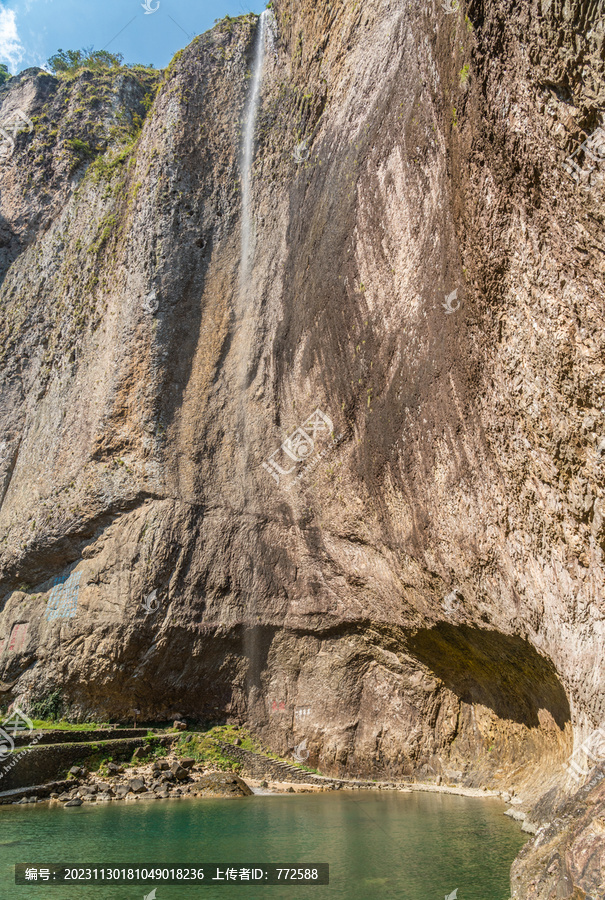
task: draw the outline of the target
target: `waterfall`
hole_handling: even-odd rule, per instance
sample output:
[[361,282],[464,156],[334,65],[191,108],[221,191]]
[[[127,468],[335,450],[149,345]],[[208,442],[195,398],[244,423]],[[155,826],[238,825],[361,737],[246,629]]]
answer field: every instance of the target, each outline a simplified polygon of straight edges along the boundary
[[242,159],[242,210],[241,243],[240,295],[244,292],[251,266],[251,240],[252,224],[251,193],[252,171],[254,151],[254,138],[260,95],[265,48],[265,37],[268,20],[272,14],[270,10],[265,10],[260,16],[257,30],[252,73],[252,83],[245,118],[245,126]]

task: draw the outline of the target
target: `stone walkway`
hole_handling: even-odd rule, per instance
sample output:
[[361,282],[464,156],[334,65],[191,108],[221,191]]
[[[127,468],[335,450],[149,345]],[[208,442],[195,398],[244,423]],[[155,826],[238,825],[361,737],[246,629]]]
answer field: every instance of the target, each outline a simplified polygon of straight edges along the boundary
[[410,783],[367,781],[318,775],[307,771],[300,767],[281,760],[255,753],[222,741],[218,741],[217,745],[223,753],[231,757],[242,765],[243,770],[255,778],[261,778],[267,776],[276,781],[324,785],[330,784],[341,787],[348,787],[364,789],[410,789]]

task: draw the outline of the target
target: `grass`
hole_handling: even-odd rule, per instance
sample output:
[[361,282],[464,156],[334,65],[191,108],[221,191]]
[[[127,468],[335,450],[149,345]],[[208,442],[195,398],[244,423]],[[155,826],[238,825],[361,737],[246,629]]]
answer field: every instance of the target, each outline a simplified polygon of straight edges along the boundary
[[176,754],[185,757],[190,757],[199,762],[205,762],[222,770],[239,772],[242,766],[216,746],[217,741],[233,744],[237,737],[240,741],[239,748],[256,753],[277,761],[282,761],[295,766],[303,772],[320,775],[318,770],[298,763],[292,759],[284,757],[265,749],[245,728],[231,725],[226,725],[215,727],[202,734],[194,734],[189,741],[184,733],[175,748]]
[[35,729],[40,730],[62,730],[82,732],[83,731],[92,731],[101,728],[105,728],[112,727],[107,724],[90,723],[74,724],[68,722],[64,720],[57,721],[46,719],[33,719],[32,721]]
[[[321,774],[318,770],[301,764],[265,749],[245,728],[233,725],[220,725],[199,733],[181,732],[172,728],[158,729],[162,734],[180,737],[174,749],[177,757],[192,758],[197,762],[204,763],[219,770],[237,773],[241,771],[241,765],[218,747],[217,742],[232,744],[239,738],[239,748],[279,761],[285,761],[306,773]],[[73,724],[63,720],[35,719],[33,723],[36,730],[61,730],[77,732],[93,731],[99,728],[112,727],[106,723],[102,724],[94,723]],[[169,751],[162,745],[152,746],[157,740],[159,735],[149,730],[144,739],[149,754],[143,758],[132,758],[128,761],[120,761],[124,768],[142,764],[167,755]],[[83,764],[91,771],[98,771],[102,776],[107,774],[107,763],[113,761],[113,757],[107,757],[102,753],[106,740],[90,743],[91,755]],[[116,738],[120,730],[116,729]]]
[[72,150],[85,157],[94,155],[94,151],[89,144],[77,138],[73,138],[66,141],[66,145]]
[[194,758],[197,762],[207,763],[223,771],[240,772],[241,765],[223,752],[216,744],[217,741],[233,744],[237,737],[241,742],[239,746],[243,749],[258,753],[264,752],[261,746],[246,729],[231,725],[215,726],[202,734],[187,735],[183,733],[175,749],[177,756]]

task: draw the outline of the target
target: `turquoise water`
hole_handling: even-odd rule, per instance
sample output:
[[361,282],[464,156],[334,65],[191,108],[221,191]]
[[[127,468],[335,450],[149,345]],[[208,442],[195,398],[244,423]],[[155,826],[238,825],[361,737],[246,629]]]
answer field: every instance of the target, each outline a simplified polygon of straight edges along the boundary
[[[229,800],[201,799],[91,805],[68,809],[35,805],[0,807],[0,897],[45,900],[141,900],[156,887],[156,900],[195,900],[199,898],[245,898],[281,900],[296,898],[363,900],[394,897],[398,900],[441,900],[458,888],[458,900],[509,900],[509,872],[512,861],[527,838],[507,816],[502,802],[441,794],[343,792],[326,794],[259,796]],[[254,863],[330,863],[330,886],[206,886],[165,884],[82,886],[14,885],[14,863],[106,864],[161,866],[181,866],[218,862],[238,866]]]

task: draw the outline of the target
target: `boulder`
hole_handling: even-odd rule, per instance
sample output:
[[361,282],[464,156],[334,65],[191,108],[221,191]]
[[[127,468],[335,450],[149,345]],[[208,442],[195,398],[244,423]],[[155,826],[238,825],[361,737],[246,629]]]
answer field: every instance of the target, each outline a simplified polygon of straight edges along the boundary
[[120,774],[124,771],[123,767],[115,763],[112,762],[107,765],[107,770],[109,774],[113,776],[119,774]]
[[168,771],[170,767],[168,761],[163,759],[155,760],[152,767],[154,771]]
[[196,787],[204,796],[216,796],[237,797],[249,796],[254,793],[245,782],[237,776],[225,773],[214,773],[209,775],[204,776],[197,782]]
[[82,805],[83,804],[83,800],[79,798],[74,798],[76,799],[70,800],[66,803],[65,804],[65,808],[72,807],[78,807]]
[[128,786],[128,790],[136,794],[142,793],[147,790],[145,783],[142,779],[135,779],[130,782]]
[[95,785],[97,791],[102,792],[106,792],[110,790],[111,790],[111,786],[107,783],[103,782],[99,782],[99,783]]
[[112,800],[112,795],[108,792],[102,792],[96,796],[96,800],[99,802],[107,802]]
[[70,769],[68,774],[76,778],[81,777],[85,774],[85,770],[77,766],[74,766]]
[[176,720],[173,723],[173,728],[179,730],[179,731],[183,731],[187,730],[187,726],[186,722],[182,721]]
[[144,759],[148,757],[151,749],[147,746],[142,746],[136,748],[133,754],[133,759]]
[[196,761],[192,758],[183,758],[181,759],[180,760],[180,764],[183,768],[187,769],[191,769],[194,765]]
[[176,779],[180,781],[185,781],[189,777],[186,769],[182,767],[179,763],[175,761],[170,765],[170,770]]

